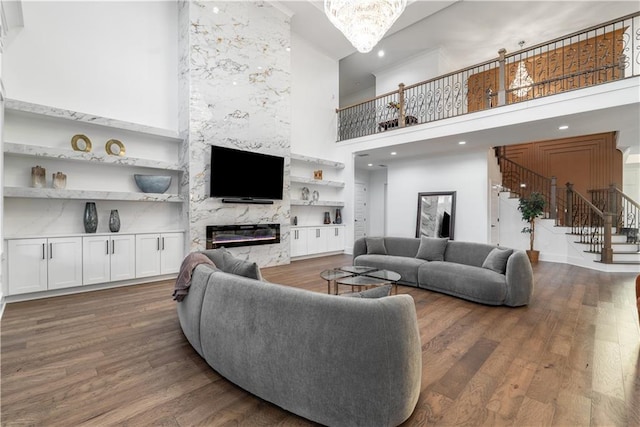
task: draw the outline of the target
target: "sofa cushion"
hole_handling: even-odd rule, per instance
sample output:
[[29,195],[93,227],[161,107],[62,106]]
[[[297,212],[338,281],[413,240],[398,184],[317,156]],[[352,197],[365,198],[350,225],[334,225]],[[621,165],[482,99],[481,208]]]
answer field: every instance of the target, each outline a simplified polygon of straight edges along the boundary
[[376,237],[374,238],[366,238],[367,254],[375,254],[386,255],[387,251],[385,246],[384,237]]
[[361,266],[367,266],[394,271],[400,274],[401,278],[398,283],[414,286],[416,286],[418,282],[418,270],[419,266],[427,262],[420,259],[401,256],[369,254],[361,255],[354,259],[354,265]]
[[424,236],[420,238],[420,245],[417,253],[415,257],[429,261],[443,261],[445,251],[449,238],[438,238],[424,237]]
[[224,248],[201,251],[201,252],[211,259],[219,270],[232,274],[234,274],[258,280],[262,280],[261,273],[259,267],[256,263],[236,258],[231,252]]
[[486,268],[501,274],[505,274],[507,261],[513,252],[513,250],[511,249],[494,248],[487,256],[482,265],[482,268]]
[[388,284],[388,285],[379,286],[366,290],[358,292],[344,293],[340,295],[347,297],[366,298],[379,298],[389,296],[393,285]]
[[493,245],[474,242],[454,241],[449,241],[446,248],[444,256],[444,261],[473,266],[481,267],[488,254],[497,246]]
[[506,276],[484,268],[447,262],[435,261],[424,263],[419,270],[419,287],[490,305],[502,305],[506,296]]

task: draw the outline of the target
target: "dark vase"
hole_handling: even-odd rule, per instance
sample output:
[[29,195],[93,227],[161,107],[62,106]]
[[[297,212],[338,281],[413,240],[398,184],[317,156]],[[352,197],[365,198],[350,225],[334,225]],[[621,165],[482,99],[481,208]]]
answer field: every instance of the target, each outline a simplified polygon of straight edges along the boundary
[[85,206],[84,217],[83,219],[84,223],[85,233],[95,233],[97,229],[98,221],[98,217],[95,202],[87,202]]
[[331,223],[330,214],[329,212],[325,212],[324,215],[324,224],[329,224]]
[[341,210],[340,208],[336,208],[335,217],[335,224],[340,224],[342,223]]
[[120,229],[121,224],[119,215],[118,210],[111,210],[109,220],[109,228],[111,232],[118,232]]

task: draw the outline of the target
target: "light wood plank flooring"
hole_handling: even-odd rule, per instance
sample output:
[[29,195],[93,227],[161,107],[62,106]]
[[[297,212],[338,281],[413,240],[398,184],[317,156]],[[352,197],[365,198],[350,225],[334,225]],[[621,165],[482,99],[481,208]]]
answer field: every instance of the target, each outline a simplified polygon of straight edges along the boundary
[[[603,273],[566,265],[540,262],[534,269],[537,286],[532,304],[522,308],[490,307],[423,290],[400,286],[399,292],[414,296],[419,320],[423,352],[422,392],[417,407],[405,426],[444,425],[495,426],[640,426],[640,337],[634,287],[635,275]],[[1,421],[4,426],[24,425],[43,426],[136,426],[255,425],[308,426],[313,424],[245,392],[221,377],[202,360],[183,337],[171,297],[173,281],[167,281],[7,305],[1,324]],[[341,255],[294,262],[289,265],[262,269],[266,280],[325,293],[327,283],[317,276],[322,269],[350,263],[350,256]]]

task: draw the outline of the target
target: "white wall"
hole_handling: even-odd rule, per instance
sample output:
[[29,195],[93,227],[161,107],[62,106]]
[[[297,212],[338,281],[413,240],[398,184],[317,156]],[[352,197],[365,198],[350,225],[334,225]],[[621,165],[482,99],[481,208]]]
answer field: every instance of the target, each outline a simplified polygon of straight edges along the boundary
[[345,159],[337,159],[336,143],[337,117],[335,110],[338,106],[338,62],[323,54],[293,32],[291,38],[291,85],[292,89],[291,100],[291,134],[291,152],[321,158],[343,161]]
[[3,77],[7,98],[15,99],[168,129],[177,130],[177,61],[177,3],[168,1],[116,2],[108,1],[46,1],[38,2],[22,1],[24,27],[6,48],[3,59]]
[[388,235],[410,237],[414,237],[416,230],[418,192],[456,191],[455,229],[454,234],[455,240],[482,242],[488,242],[487,222],[488,184],[487,157],[486,150],[482,150],[411,160],[393,162],[388,165],[388,210],[387,227]]
[[403,83],[407,86],[414,84],[445,74],[451,70],[445,54],[440,48],[415,55],[406,61],[388,68],[375,72],[376,80],[376,96],[393,91],[398,90],[398,84]]
[[636,202],[640,203],[640,163],[625,163],[623,169],[623,186],[622,191]]

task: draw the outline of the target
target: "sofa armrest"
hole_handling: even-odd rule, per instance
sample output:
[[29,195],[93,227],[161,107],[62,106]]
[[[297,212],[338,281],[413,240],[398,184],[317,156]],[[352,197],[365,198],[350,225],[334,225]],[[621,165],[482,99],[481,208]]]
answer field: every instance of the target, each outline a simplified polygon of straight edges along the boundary
[[353,259],[355,260],[356,257],[360,255],[366,254],[367,252],[366,238],[359,238],[354,242],[353,251]]
[[525,252],[517,249],[508,259],[506,269],[506,277],[507,293],[504,304],[512,307],[526,305],[529,303],[533,294],[534,286],[533,271],[529,260]]

